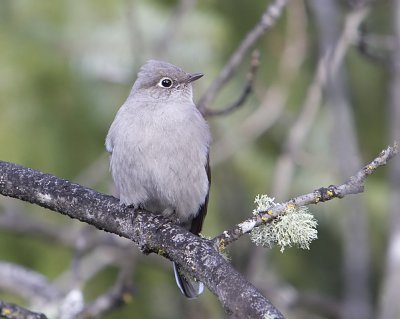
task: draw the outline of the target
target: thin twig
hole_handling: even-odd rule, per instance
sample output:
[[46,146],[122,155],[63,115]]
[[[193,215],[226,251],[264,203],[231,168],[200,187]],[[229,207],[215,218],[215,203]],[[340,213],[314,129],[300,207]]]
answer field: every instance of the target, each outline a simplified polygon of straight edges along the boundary
[[93,302],[86,306],[83,310],[77,317],[77,319],[97,318],[111,311],[116,308],[128,303],[133,299],[134,289],[130,279],[131,275],[131,267],[127,266],[122,268],[118,277],[113,287],[108,291],[97,298]]
[[296,121],[292,124],[283,147],[284,151],[280,155],[278,159],[274,176],[274,188],[273,192],[277,197],[285,198],[288,191],[287,189],[294,172],[295,164],[294,160],[297,156],[312,127],[320,108],[323,95],[323,91],[327,84],[329,79],[335,76],[355,36],[355,32],[368,13],[368,9],[362,9],[352,12],[347,16],[344,27],[337,42],[320,58],[313,80],[309,87],[301,112],[297,116]]
[[[134,260],[134,256],[133,255],[134,251],[128,241],[121,241],[127,246],[123,248],[122,243],[120,247],[116,245],[114,246],[102,246],[100,244],[91,251],[85,253],[79,261],[79,280],[78,284],[82,286],[89,281],[106,267],[113,266],[119,267],[125,259]],[[54,281],[59,287],[63,287],[66,291],[72,289],[77,283],[73,280],[75,275],[74,270],[69,267]],[[105,234],[109,236],[111,234]]]
[[260,55],[258,50],[256,50],[252,53],[249,71],[247,75],[247,79],[242,92],[238,99],[232,103],[228,106],[220,110],[211,110],[207,108],[203,110],[203,114],[207,117],[225,115],[230,113],[239,108],[246,101],[253,89],[254,80],[260,63],[259,58]]
[[375,159],[352,176],[344,183],[339,186],[331,185],[327,187],[322,187],[309,193],[295,197],[284,203],[278,204],[267,211],[262,211],[257,215],[240,223],[233,228],[224,232],[213,239],[214,244],[220,250],[224,250],[226,246],[235,241],[245,234],[251,232],[254,228],[271,221],[284,213],[288,207],[309,205],[327,201],[336,198],[342,198],[351,194],[357,194],[363,192],[365,179],[370,175],[375,172],[377,168],[384,165],[399,152],[399,146],[396,141],[393,146],[389,146],[378,155]]
[[225,84],[232,76],[244,58],[246,54],[256,42],[268,29],[274,25],[276,21],[281,15],[283,9],[289,0],[275,0],[272,4],[268,5],[260,20],[250,32],[246,36],[237,49],[232,55],[217,77],[200,100],[197,105],[200,111],[204,114],[205,109],[207,109],[210,103]]
[[291,84],[299,73],[300,68],[304,61],[306,56],[307,44],[307,38],[306,34],[307,26],[307,21],[304,4],[295,1],[291,5],[287,7],[287,25],[284,44],[282,49],[281,58],[278,63],[278,71],[275,82],[271,83],[267,90],[260,99],[260,106],[246,118],[235,126],[228,130],[224,130],[224,135],[215,141],[212,146],[211,166],[214,166],[230,158],[237,150],[242,149],[248,145],[252,145],[255,140],[271,128],[280,118],[286,106]]

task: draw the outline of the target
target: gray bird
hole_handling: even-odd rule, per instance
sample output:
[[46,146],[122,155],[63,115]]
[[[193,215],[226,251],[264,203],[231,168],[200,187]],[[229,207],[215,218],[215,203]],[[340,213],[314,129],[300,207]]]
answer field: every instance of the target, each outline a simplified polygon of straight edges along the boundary
[[[190,74],[171,64],[161,61],[149,60],[141,69],[126,101],[118,111],[106,138],[106,148],[110,155],[110,169],[121,203],[137,207],[141,207],[153,212],[158,212],[197,235],[201,230],[207,208],[210,184],[209,151],[211,136],[207,123],[193,102],[191,83],[204,75],[199,73]],[[203,292],[203,284],[189,277],[174,264],[175,277],[178,285],[184,295],[189,298],[194,298]]]

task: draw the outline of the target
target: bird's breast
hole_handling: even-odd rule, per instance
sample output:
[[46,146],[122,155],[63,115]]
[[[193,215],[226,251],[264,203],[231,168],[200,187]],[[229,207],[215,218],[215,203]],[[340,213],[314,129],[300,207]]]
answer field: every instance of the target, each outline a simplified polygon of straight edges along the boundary
[[210,134],[207,124],[197,109],[191,109],[190,105],[185,108],[180,105],[174,108],[156,109],[151,111],[126,114],[122,121],[122,126],[117,130],[118,134],[114,138],[114,148],[112,158],[112,170],[119,171],[114,180],[120,178],[121,198],[127,202],[140,201],[132,194],[137,193],[142,194],[140,198],[156,204],[159,208],[171,206],[183,220],[192,216],[197,212],[199,205],[203,204],[208,191],[208,179],[205,169],[210,139]]

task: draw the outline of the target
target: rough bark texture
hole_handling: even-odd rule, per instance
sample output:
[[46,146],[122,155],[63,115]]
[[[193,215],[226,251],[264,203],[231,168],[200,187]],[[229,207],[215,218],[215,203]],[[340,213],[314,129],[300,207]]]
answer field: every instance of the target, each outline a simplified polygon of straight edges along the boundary
[[0,318],[15,319],[46,319],[48,318],[44,315],[45,314],[32,312],[26,309],[11,303],[7,303],[2,301],[0,301]]
[[208,240],[200,238],[191,234],[158,215],[120,205],[118,199],[53,176],[14,164],[0,161],[0,194],[36,204],[49,209],[90,224],[99,229],[111,232],[134,241],[142,251],[147,253],[155,252],[178,263],[200,280],[217,296],[228,314],[240,318],[284,318],[282,314],[252,285],[239,273],[216,251]]

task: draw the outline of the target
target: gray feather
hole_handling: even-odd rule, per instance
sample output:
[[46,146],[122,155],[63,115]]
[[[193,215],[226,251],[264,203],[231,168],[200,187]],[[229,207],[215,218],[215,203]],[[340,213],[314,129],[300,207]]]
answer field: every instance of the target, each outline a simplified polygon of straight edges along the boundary
[[[113,179],[122,203],[127,205],[140,206],[150,211],[162,213],[167,217],[190,230],[192,221],[197,222],[196,229],[200,230],[207,208],[209,188],[209,177],[205,168],[208,167],[208,151],[211,138],[208,125],[193,102],[191,81],[199,78],[201,74],[192,75],[169,63],[151,60],[142,67],[126,101],[119,110],[109,130],[106,140],[106,150],[111,153],[110,166]],[[167,88],[162,86],[161,81],[165,78],[172,80],[172,86]]]

